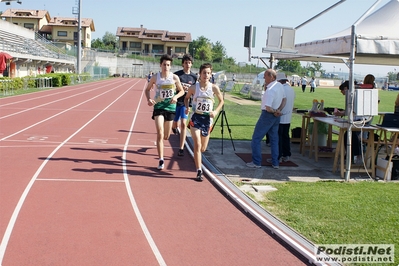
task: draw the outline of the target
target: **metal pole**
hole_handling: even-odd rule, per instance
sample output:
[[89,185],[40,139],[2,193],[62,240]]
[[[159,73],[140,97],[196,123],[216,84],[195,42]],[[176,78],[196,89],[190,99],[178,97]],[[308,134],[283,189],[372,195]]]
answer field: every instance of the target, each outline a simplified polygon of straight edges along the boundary
[[353,116],[353,107],[354,91],[355,93],[354,86],[354,68],[356,43],[357,39],[356,29],[357,25],[361,23],[364,19],[375,7],[381,0],[377,0],[351,27],[351,48],[349,62],[349,92],[348,90],[349,96],[347,106],[345,107],[347,111],[348,119],[349,126],[347,132],[346,166],[345,177],[345,181],[349,181],[350,177],[351,163],[351,157],[352,153],[351,149],[352,143],[352,138]]
[[355,57],[356,35],[356,25],[352,25],[351,32],[351,50],[349,60],[349,87],[347,93],[350,94],[345,96],[348,98],[347,105],[345,108],[347,110],[348,120],[349,126],[347,130],[347,148],[346,148],[345,181],[349,181],[350,177],[350,173],[352,160],[351,161],[352,156],[352,152],[351,148],[352,144],[352,138],[353,116],[353,110],[354,88],[354,73],[353,73]]
[[77,74],[80,75],[81,71],[81,33],[82,29],[81,24],[81,14],[82,0],[79,0],[78,15],[78,40],[77,57]]
[[311,21],[325,13],[331,9],[342,3],[347,0],[342,0],[340,1],[328,8],[318,14],[306,21],[296,27],[295,26],[295,30],[296,30],[305,25]]

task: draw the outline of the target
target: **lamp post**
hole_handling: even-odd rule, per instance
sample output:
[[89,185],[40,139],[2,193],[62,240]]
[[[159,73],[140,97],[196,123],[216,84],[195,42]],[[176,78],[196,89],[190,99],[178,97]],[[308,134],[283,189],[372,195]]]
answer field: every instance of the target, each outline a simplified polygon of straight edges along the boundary
[[5,5],[10,5],[10,23],[12,23],[12,15],[11,2],[15,1],[19,4],[22,4],[22,1],[20,0],[0,0],[0,2],[4,2],[7,4]]

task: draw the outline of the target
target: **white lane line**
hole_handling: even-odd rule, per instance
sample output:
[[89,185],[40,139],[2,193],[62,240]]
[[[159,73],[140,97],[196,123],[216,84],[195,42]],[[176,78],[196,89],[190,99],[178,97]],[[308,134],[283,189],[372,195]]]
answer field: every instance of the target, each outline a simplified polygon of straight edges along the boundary
[[[22,194],[16,206],[10,219],[2,239],[0,246],[0,264],[1,266],[7,246],[18,216],[21,210],[23,204],[26,199],[28,194],[37,178],[46,165],[51,159],[55,153],[71,139],[81,131],[88,125],[104,112],[117,101],[132,88],[131,87],[127,90],[107,106],[70,136],[53,150],[53,152],[45,159],[31,179]],[[40,123],[37,123],[30,127],[32,127]],[[49,120],[49,118],[43,121]],[[92,98],[93,99],[100,95]],[[84,101],[86,102],[90,100]],[[73,108],[69,108],[69,110]],[[51,117],[55,117],[55,115]],[[14,135],[18,133],[12,134]],[[19,131],[22,132],[23,130]]]
[[[61,101],[78,96],[82,94],[85,94],[89,92],[97,90],[103,87],[104,87],[108,86],[106,85],[98,87],[97,87],[93,89],[85,91],[82,92],[77,94],[71,95],[70,96],[58,99],[51,102],[47,102],[47,103],[36,106],[30,108],[24,109],[18,112],[13,113],[5,116],[0,117],[0,120],[6,118],[29,111],[35,109],[55,103]],[[106,93],[110,91],[105,92]],[[100,95],[102,95],[101,93]]]
[[100,182],[119,183],[124,183],[124,180],[97,180],[79,179],[68,179],[46,178],[37,178],[36,181],[54,181],[71,182]]
[[[18,142],[24,143],[29,142],[31,141],[9,140],[5,140],[1,146],[0,144],[0,148],[12,148],[43,147],[53,147],[59,144],[61,142],[55,142],[47,141],[44,143],[37,144],[23,145],[17,145],[19,144],[13,145],[5,145],[5,143],[14,142]],[[124,147],[124,145],[123,144],[95,143],[95,144],[87,142],[69,142],[64,146],[70,147],[77,146],[75,145],[85,146],[85,148],[102,147],[110,148],[111,147],[115,148]],[[156,147],[156,143],[153,145],[129,145],[129,148],[154,148],[155,145]],[[165,146],[165,148],[170,148],[167,146]],[[170,147],[173,148],[175,147]]]
[[[110,92],[110,91],[114,90],[120,86],[124,85],[122,84],[110,90],[106,91],[78,104],[62,111],[51,116],[23,129],[5,137],[1,138],[0,141],[3,141],[11,137],[21,133],[40,124],[45,122],[51,119],[69,111],[92,100]],[[122,94],[123,96],[126,92]],[[110,105],[106,107],[107,109]],[[104,110],[100,112],[101,114]],[[111,103],[111,104],[112,105],[114,102]]]
[[[129,143],[138,114],[139,108],[137,108],[127,137],[122,157],[123,173],[127,192],[132,205],[134,211],[141,227],[144,234],[157,260],[160,265],[165,266],[167,265],[163,258],[152,237],[147,227],[139,209],[134,197],[133,192],[130,185],[129,177],[127,171],[126,158],[127,150],[129,146]],[[144,91],[145,91],[143,88],[138,107],[139,107],[143,99]]]
[[[26,99],[18,101],[11,102],[3,104],[0,105],[0,108],[3,107],[17,104],[34,100],[55,96],[66,93],[72,92],[76,90],[81,90],[82,88],[95,87],[97,86],[97,83],[90,83],[88,84],[84,84],[84,86],[68,87],[60,87],[61,90],[55,90],[51,91],[55,93],[51,93],[53,94],[48,93],[42,96],[36,97],[30,97]],[[40,91],[34,92],[29,94],[30,96],[41,93],[47,92],[49,91],[42,90]],[[21,94],[13,97],[20,97],[27,96],[24,94]],[[122,82],[118,82],[112,81],[114,82],[109,82],[108,86],[109,85],[115,83],[120,83]],[[96,88],[100,88],[102,87],[98,87]],[[2,98],[5,99],[7,98]]]

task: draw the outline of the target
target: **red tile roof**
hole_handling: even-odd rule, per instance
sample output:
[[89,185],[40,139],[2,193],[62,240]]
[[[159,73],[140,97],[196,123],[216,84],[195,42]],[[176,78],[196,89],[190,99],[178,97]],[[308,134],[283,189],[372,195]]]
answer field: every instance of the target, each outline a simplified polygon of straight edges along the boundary
[[[141,28],[129,27],[118,27],[117,29],[116,36],[121,37],[132,37],[140,39],[158,39],[165,42],[167,41],[172,42],[184,42],[191,43],[192,41],[191,35],[190,33],[182,32],[171,32],[164,30],[151,30],[146,28],[140,27]],[[183,39],[170,39],[170,37],[180,37]],[[156,37],[149,37],[146,35],[160,35]],[[132,35],[128,34],[128,32],[133,33],[138,33],[138,35]]]

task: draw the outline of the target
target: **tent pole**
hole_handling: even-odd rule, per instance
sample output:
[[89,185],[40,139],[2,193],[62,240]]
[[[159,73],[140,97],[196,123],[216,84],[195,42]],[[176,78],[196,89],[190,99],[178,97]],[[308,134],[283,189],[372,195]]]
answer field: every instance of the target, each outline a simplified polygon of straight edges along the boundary
[[353,111],[354,91],[355,93],[354,86],[354,70],[355,54],[357,39],[356,28],[359,23],[364,20],[364,19],[375,7],[381,0],[377,0],[351,27],[351,48],[349,60],[349,94],[346,108],[348,117],[348,121],[349,125],[347,132],[347,141],[346,158],[346,162],[345,181],[349,181],[350,177],[351,164],[352,150],[351,152],[352,140],[353,116]]
[[321,12],[304,22],[296,27],[295,26],[295,30],[296,30],[307,24],[311,21],[325,13],[331,9],[334,8],[345,1],[347,0],[340,0],[340,1],[336,3],[330,7]]
[[345,108],[348,118],[349,126],[347,130],[347,145],[346,150],[345,181],[349,181],[350,177],[352,152],[351,145],[352,147],[352,138],[353,116],[353,110],[354,88],[354,65],[355,57],[356,35],[356,25],[352,25],[351,32],[351,48],[349,60],[349,87],[347,93],[350,95],[346,95],[347,99],[347,105]]

